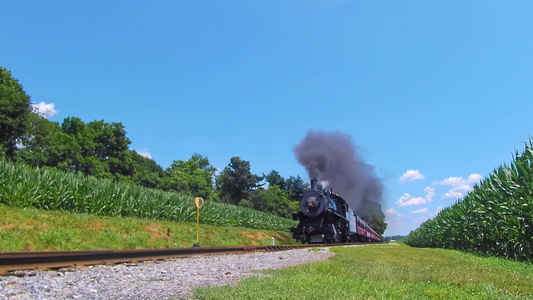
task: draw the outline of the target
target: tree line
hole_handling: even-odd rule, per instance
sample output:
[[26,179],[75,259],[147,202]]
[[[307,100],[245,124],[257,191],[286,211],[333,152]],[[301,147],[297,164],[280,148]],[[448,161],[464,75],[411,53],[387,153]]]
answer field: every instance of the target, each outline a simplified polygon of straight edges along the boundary
[[[27,164],[36,167],[52,167],[69,172],[140,185],[145,187],[190,194],[214,201],[247,207],[285,217],[291,217],[298,209],[298,202],[303,192],[309,185],[299,176],[291,176],[285,180],[277,171],[273,170],[267,174],[256,175],[251,172],[250,162],[237,157],[232,157],[228,165],[219,173],[210,163],[208,158],[196,153],[187,160],[174,160],[168,168],[164,169],[153,160],[142,156],[135,151],[128,149],[131,142],[123,124],[119,122],[108,123],[103,120],[97,120],[86,123],[77,117],[67,117],[60,123],[51,121],[32,109],[30,97],[8,69],[0,66],[0,158]],[[385,229],[384,217],[380,206],[373,209],[374,215],[365,216],[371,225],[381,234]]]

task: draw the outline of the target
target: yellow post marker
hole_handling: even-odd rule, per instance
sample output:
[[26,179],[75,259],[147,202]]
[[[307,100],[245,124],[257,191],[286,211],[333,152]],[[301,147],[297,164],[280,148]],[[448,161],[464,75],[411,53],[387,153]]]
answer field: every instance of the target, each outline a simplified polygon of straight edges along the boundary
[[197,242],[192,246],[195,247],[199,247],[199,213],[200,209],[203,205],[204,204],[204,200],[202,198],[198,197],[197,196],[194,200],[194,204],[197,209]]

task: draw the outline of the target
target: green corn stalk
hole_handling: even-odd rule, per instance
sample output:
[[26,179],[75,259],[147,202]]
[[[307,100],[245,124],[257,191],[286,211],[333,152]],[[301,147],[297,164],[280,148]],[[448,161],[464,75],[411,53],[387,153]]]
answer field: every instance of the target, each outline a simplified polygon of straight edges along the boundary
[[533,141],[531,137],[522,154],[516,153],[511,164],[498,167],[486,178],[481,182],[463,199],[458,201],[452,206],[441,211],[434,219],[426,221],[417,229],[409,234],[406,243],[416,247],[436,247],[465,250],[471,250],[519,260],[533,261]]
[[[39,209],[68,211],[75,213],[85,213],[106,216],[112,216],[131,217],[180,222],[196,222],[196,210],[193,206],[194,196],[146,188],[132,184],[116,183],[106,179],[98,179],[78,174],[68,173],[49,168],[42,168],[36,169],[20,164],[12,164],[0,159],[0,203],[11,206],[22,207],[34,207]],[[295,226],[295,221],[246,208],[231,205],[207,201],[201,211],[201,220],[203,224],[252,228],[279,231],[286,231],[290,228]]]

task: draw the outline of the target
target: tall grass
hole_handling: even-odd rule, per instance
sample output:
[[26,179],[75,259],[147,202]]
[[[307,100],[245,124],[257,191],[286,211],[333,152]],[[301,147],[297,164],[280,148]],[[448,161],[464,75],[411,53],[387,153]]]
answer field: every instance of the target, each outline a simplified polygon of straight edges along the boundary
[[494,170],[492,174],[478,185],[462,200],[440,212],[434,219],[426,221],[416,230],[411,232],[406,241],[408,245],[419,247],[437,247],[478,251],[488,254],[521,260],[533,260],[533,142],[531,138],[523,153],[516,153],[513,161],[509,166],[504,165]]
[[[72,174],[49,168],[35,169],[25,165],[9,163],[0,159],[0,203],[17,207],[30,207],[49,210],[57,210],[106,216],[112,216],[131,217],[182,222],[196,222],[196,209],[193,205],[193,196],[146,188],[132,184],[116,183],[106,179],[98,179],[78,174]],[[294,221],[254,210],[210,201],[206,201],[200,212],[200,219],[203,224],[222,226],[231,226],[282,231],[287,230],[295,225]]]

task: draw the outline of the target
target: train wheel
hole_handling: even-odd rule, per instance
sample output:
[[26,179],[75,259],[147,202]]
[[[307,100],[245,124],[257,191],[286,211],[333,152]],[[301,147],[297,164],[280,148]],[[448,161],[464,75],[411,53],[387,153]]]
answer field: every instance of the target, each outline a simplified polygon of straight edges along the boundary
[[341,243],[347,243],[349,240],[349,236],[345,235],[342,235],[341,238]]

